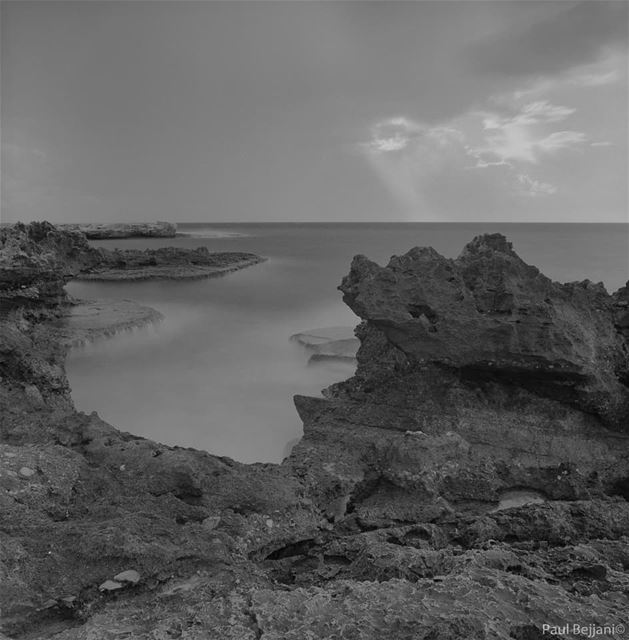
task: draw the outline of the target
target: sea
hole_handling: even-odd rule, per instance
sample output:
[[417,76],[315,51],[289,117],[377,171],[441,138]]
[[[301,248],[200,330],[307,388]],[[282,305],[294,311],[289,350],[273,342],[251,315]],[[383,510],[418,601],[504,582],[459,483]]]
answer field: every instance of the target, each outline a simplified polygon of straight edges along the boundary
[[629,280],[629,224],[398,223],[331,223],[179,224],[180,237],[96,241],[92,244],[109,248],[208,247],[210,251],[248,251],[268,258],[264,263],[217,278],[188,281],[120,282],[71,282],[66,289],[78,298],[131,299],[159,310],[165,316],[162,323],[118,334],[72,350],[66,366],[76,408],[86,412],[96,411],[104,419],[122,430],[171,445],[197,448],[244,462],[280,462],[302,434],[302,425],[292,402],[295,394],[318,396],[326,386],[353,375],[352,362],[323,362],[308,364],[309,353],[291,338],[292,334],[328,327],[353,327],[360,321],[343,302],[338,287],[355,254],[363,254],[381,264],[415,246],[431,246],[446,257],[456,257],[466,243],[479,234],[499,232],[505,234],[521,257],[555,281],[601,280],[611,293]]

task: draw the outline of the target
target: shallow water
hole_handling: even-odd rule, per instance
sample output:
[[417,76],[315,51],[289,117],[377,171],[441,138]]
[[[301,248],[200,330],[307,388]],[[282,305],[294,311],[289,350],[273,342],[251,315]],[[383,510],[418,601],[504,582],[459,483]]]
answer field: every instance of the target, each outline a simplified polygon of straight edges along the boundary
[[153,307],[166,316],[162,325],[120,335],[74,351],[68,361],[68,375],[78,409],[97,412],[105,419],[123,430],[171,444],[192,446],[244,461],[281,461],[287,443],[302,435],[302,426],[291,399],[294,394],[317,395],[323,387],[351,375],[353,367],[346,363],[307,365],[308,353],[289,339],[292,334],[320,327],[354,325],[359,321],[343,303],[337,288],[355,253],[362,253],[382,263],[413,246],[430,245],[448,257],[456,257],[466,242],[479,233],[500,231],[509,237],[521,257],[553,279],[563,281],[589,279],[603,282],[612,291],[628,280],[629,235],[627,225],[395,224],[348,224],[181,225],[179,230],[192,235],[168,239],[134,239],[94,242],[95,246],[133,248],[168,246],[206,246],[215,251],[250,251],[270,258],[267,262],[220,278],[183,282],[166,281],[126,283],[73,282],[67,287],[71,294],[85,298],[130,298]]

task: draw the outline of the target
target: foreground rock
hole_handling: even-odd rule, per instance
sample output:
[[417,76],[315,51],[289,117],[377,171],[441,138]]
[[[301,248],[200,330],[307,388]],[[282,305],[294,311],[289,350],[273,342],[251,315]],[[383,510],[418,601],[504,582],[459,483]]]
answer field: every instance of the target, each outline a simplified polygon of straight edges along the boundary
[[66,224],[58,225],[61,229],[72,231],[78,231],[84,234],[89,239],[115,239],[135,237],[146,237],[171,238],[177,236],[177,224],[166,222],[150,222],[148,223],[96,223],[74,224]]
[[[0,326],[0,605],[3,615],[0,630],[14,638],[73,640],[92,638],[182,638],[212,640],[332,638],[459,639],[543,639],[543,624],[629,625],[629,439],[622,427],[622,391],[627,351],[621,318],[624,298],[590,285],[555,285],[522,263],[502,237],[484,236],[472,242],[455,262],[433,252],[414,250],[383,268],[358,257],[342,287],[348,303],[364,320],[356,332],[361,342],[356,376],[325,391],[326,398],[296,397],[305,436],[282,465],[244,465],[200,451],[165,446],[115,430],[97,417],[74,412],[63,368],[64,348],[43,312],[14,314]],[[512,307],[496,301],[495,292],[514,295]],[[458,327],[472,342],[460,343]]]

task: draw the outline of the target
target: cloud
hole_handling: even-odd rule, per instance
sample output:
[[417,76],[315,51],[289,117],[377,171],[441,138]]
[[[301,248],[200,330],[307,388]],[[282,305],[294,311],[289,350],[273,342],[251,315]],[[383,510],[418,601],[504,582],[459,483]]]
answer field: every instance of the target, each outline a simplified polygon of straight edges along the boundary
[[523,100],[541,99],[545,96],[572,89],[586,89],[610,86],[622,82],[627,76],[627,51],[616,51],[610,53],[602,59],[592,63],[582,64],[554,75],[539,75],[513,90],[505,93],[500,93],[490,97],[490,102],[500,106],[510,105],[519,103]]
[[485,134],[482,143],[468,149],[468,154],[477,160],[476,168],[482,168],[498,164],[508,164],[514,161],[537,164],[542,155],[555,153],[585,142],[586,136],[583,132],[568,130],[549,132],[547,126],[565,120],[575,112],[574,108],[552,104],[547,101],[536,101],[522,106],[515,114],[506,116],[493,112],[482,113],[482,127]]
[[557,189],[554,185],[531,178],[529,175],[521,173],[517,175],[518,182],[521,188],[520,192],[524,195],[534,197],[542,195],[551,195],[557,192]]
[[[588,0],[555,11],[561,3],[547,3],[548,8],[544,19],[522,27],[521,23],[490,38],[476,43],[466,52],[469,64],[478,71],[506,76],[531,76],[554,75],[585,63],[590,63],[604,52],[617,47],[626,48],[628,40],[629,6],[626,2],[599,0]],[[595,83],[604,79],[590,77],[589,81]]]
[[388,152],[399,151],[407,147],[412,139],[416,137],[422,133],[422,127],[418,124],[404,117],[399,116],[377,122],[372,128],[371,133],[371,139],[368,145],[374,152]]
[[[411,218],[434,219],[461,217],[461,206],[465,207],[465,214],[485,217],[497,211],[510,211],[517,207],[517,200],[537,196],[552,196],[558,189],[548,182],[531,176],[517,168],[518,162],[499,158],[494,150],[492,157],[483,158],[479,151],[470,144],[470,137],[483,134],[485,128],[494,131],[503,127],[504,123],[498,115],[476,114],[474,120],[456,120],[434,126],[421,123],[406,117],[387,118],[377,122],[370,128],[371,139],[360,145],[375,172],[398,202]],[[553,121],[566,114],[568,110],[552,105],[534,105],[518,114],[526,124],[543,119]],[[559,136],[548,136],[547,147],[569,144]],[[470,165],[470,156],[476,164]],[[484,171],[471,171],[472,167]]]
[[566,79],[566,83],[574,86],[583,87],[597,87],[617,83],[620,79],[620,73],[616,68],[609,71],[593,72],[587,72],[574,74],[570,74]]
[[375,171],[402,205],[409,210],[427,210],[427,205],[423,196],[422,184],[431,176],[437,175],[450,160],[455,148],[450,146],[451,141],[460,140],[460,132],[450,127],[431,127],[402,116],[398,116],[377,121],[370,129],[370,141],[360,144]]
[[[596,171],[575,159],[596,149],[617,146],[608,140],[618,131],[618,122],[613,112],[608,123],[598,106],[603,101],[614,102],[622,92],[627,63],[626,55],[610,49],[605,56],[593,61],[582,56],[566,57],[564,67],[550,65],[520,83],[516,88],[490,95],[483,104],[437,124],[424,123],[407,115],[381,119],[371,127],[369,140],[361,145],[377,175],[382,179],[390,192],[408,211],[421,212],[424,219],[431,216],[436,219],[460,214],[463,205],[468,216],[474,215],[468,208],[476,206],[484,220],[493,211],[514,211],[535,199],[562,197],[553,206],[574,198],[580,187],[574,180],[592,181]],[[600,37],[597,42],[612,42],[620,37],[614,27],[605,37],[602,22],[594,22],[593,29]],[[575,15],[563,9],[556,14],[576,20]],[[577,5],[578,15],[585,16],[592,10]],[[604,15],[618,13],[607,5],[601,10]],[[583,171],[582,178],[573,178],[575,169]],[[610,171],[597,181],[609,181]],[[542,215],[537,204],[535,215]]]
[[580,149],[587,140],[586,133],[569,129],[559,129],[558,125],[569,119],[577,111],[573,107],[551,103],[547,100],[538,100],[514,107],[482,111],[471,111],[455,119],[436,125],[422,123],[405,116],[397,116],[376,121],[370,128],[370,139],[360,146],[377,174],[395,198],[409,211],[422,212],[422,216],[438,217],[442,211],[453,212],[464,203],[486,203],[487,207],[512,206],[514,198],[547,197],[558,193],[558,187],[541,176],[531,176],[523,167],[538,166],[541,171],[544,158],[566,151]]
[[573,131],[568,130],[564,131],[555,132],[539,140],[535,144],[538,149],[546,153],[553,153],[585,142],[587,138],[583,132]]

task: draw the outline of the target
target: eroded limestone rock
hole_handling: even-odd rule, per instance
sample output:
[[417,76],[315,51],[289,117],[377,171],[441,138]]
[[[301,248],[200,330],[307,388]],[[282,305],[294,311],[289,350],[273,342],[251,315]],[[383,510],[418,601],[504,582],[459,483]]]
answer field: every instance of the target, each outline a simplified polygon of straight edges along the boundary
[[[0,629],[14,638],[70,640],[112,637],[223,640],[357,637],[366,640],[542,638],[542,624],[561,624],[569,619],[592,625],[629,624],[629,442],[623,427],[623,382],[626,369],[625,290],[611,297],[599,286],[553,284],[517,258],[503,238],[492,236],[475,239],[457,261],[448,261],[431,250],[414,250],[383,268],[359,257],[343,287],[349,303],[365,319],[356,332],[361,342],[356,375],[326,390],[324,398],[296,398],[305,436],[282,465],[245,465],[204,452],[162,445],[118,430],[97,418],[74,411],[63,367],[65,352],[57,329],[35,313],[0,318]],[[25,260],[33,263],[32,282],[48,262],[28,243]],[[537,501],[500,508],[504,496],[525,494]],[[50,308],[52,297],[38,294],[35,306]],[[111,591],[98,591],[108,581],[120,586]],[[19,473],[24,467],[37,472],[24,479]]]

